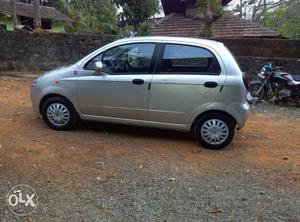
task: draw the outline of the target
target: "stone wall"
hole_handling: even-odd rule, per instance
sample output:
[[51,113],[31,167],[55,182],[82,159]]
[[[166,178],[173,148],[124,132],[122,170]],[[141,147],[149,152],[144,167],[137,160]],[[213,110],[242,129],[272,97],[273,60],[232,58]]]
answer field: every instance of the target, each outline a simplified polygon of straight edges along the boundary
[[300,59],[300,40],[276,39],[260,39],[255,38],[251,39],[216,39],[216,40],[224,43],[237,57],[241,56],[245,57],[254,57],[275,58],[283,58],[296,59],[294,58]]
[[236,57],[240,65],[242,70],[247,74],[248,78],[253,78],[260,70],[265,63],[271,63],[276,66],[282,66],[289,72],[300,74],[300,40],[274,39],[216,39],[216,40],[224,43]]
[[[84,56],[119,37],[113,36],[90,34],[45,33],[33,33],[11,32],[0,32],[0,71],[44,71],[77,61]],[[233,53],[237,58],[242,68],[250,78],[258,72],[265,62],[272,62],[276,65],[285,66],[289,72],[300,73],[300,40],[270,39],[216,39],[224,43]]]
[[81,34],[53,33],[35,33],[13,32],[0,32],[0,71],[24,71],[47,70],[66,64],[69,64],[77,61],[84,56],[106,44],[116,39],[116,36],[108,36]]
[[253,57],[237,57],[238,62],[243,72],[245,72],[248,78],[251,79],[258,73],[263,66],[264,64],[272,62],[273,66],[281,66],[285,69],[283,70],[290,72],[294,74],[300,74],[300,60],[298,59],[293,59],[277,58],[273,58]]

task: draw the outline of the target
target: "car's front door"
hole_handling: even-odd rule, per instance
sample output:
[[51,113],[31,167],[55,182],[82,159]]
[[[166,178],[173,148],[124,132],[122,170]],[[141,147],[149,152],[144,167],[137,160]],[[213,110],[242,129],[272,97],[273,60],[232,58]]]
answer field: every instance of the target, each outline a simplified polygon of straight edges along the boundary
[[[145,120],[147,119],[148,98],[149,92],[148,88],[153,76],[154,66],[155,62],[153,58],[156,45],[155,43],[137,43],[133,44],[126,44],[111,48],[91,59],[78,74],[78,96],[77,96],[81,114],[89,115],[132,119]],[[95,63],[97,61],[102,61],[103,67],[103,73],[100,75],[94,75]]]

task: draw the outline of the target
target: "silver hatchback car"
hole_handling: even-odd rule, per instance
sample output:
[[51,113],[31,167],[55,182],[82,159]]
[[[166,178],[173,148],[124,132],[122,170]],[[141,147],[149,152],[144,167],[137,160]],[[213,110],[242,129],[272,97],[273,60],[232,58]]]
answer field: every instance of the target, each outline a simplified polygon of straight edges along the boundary
[[249,105],[246,100],[246,81],[235,59],[228,49],[221,43],[215,41],[189,38],[167,37],[139,37],[119,40],[109,44],[93,52],[73,65],[62,67],[45,73],[34,80],[31,89],[31,95],[33,107],[36,112],[41,114],[48,127],[57,130],[71,129],[81,119],[123,124],[171,129],[182,131],[192,131],[199,143],[208,148],[219,149],[229,144],[233,137],[235,129],[243,127],[249,115]]

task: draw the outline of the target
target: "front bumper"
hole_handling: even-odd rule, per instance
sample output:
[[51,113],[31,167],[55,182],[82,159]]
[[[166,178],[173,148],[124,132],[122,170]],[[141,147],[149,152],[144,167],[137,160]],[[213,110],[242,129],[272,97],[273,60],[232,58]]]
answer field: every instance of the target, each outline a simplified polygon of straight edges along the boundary
[[41,90],[37,87],[31,87],[31,93],[30,91],[31,97],[31,101],[33,109],[33,110],[36,114],[40,115],[40,107],[39,107],[41,96]]

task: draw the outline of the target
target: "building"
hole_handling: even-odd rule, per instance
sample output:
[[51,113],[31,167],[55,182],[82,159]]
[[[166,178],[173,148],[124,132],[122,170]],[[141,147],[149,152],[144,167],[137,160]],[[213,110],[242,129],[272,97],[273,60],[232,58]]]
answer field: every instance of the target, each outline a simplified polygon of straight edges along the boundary
[[[188,37],[201,37],[201,33],[203,33],[204,21],[204,16],[198,10],[196,6],[196,0],[162,0],[162,5],[166,16],[163,18],[156,19],[150,22],[151,31],[151,35],[179,36]],[[284,38],[277,32],[269,29],[243,19],[238,16],[226,13],[223,17],[213,24],[212,29],[213,37],[218,38]],[[232,0],[223,0],[222,3],[224,7]]]
[[[54,32],[65,32],[65,26],[72,24],[72,20],[67,16],[63,14],[54,8],[45,6],[40,6],[41,24],[41,29],[48,30]],[[33,4],[29,4],[20,2],[17,2],[16,5],[17,16],[18,22],[18,26],[24,27],[24,25],[28,29],[33,29]],[[0,0],[0,30],[13,31],[12,14],[11,3],[9,0]]]

